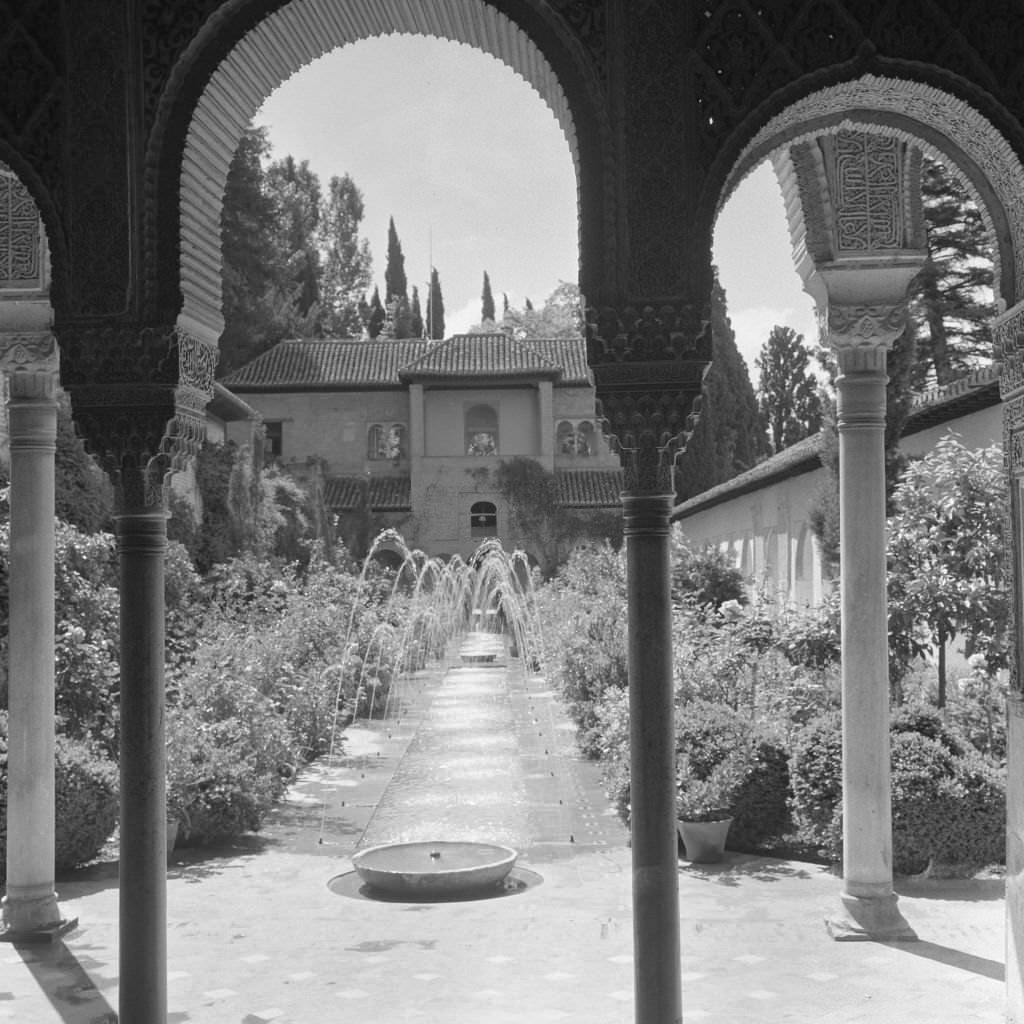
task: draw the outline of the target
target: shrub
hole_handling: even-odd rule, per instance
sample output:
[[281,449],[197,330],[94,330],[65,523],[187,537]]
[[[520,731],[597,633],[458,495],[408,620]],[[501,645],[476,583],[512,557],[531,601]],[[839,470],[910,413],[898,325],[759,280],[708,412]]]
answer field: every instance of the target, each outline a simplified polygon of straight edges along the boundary
[[251,730],[251,723],[244,724],[235,719],[207,722],[194,708],[171,708],[167,718],[168,810],[179,822],[178,845],[206,845],[219,843],[243,832],[258,830],[267,811],[284,789],[281,775],[260,769],[257,758],[248,746],[246,732]]
[[[969,751],[929,708],[907,708],[893,715],[891,751],[893,866],[897,873],[917,873],[929,868],[952,874],[970,874],[985,865],[1000,862],[1005,854],[1005,779],[1002,772],[973,751]],[[842,859],[841,780],[841,736],[838,716],[828,714],[804,729],[792,751],[790,766],[793,813],[800,838],[819,847],[824,857],[837,864]]]
[[[117,822],[118,810],[118,775],[116,766],[92,747],[80,741],[57,737],[55,756],[55,862],[58,869],[70,868],[92,859],[112,833]],[[5,873],[6,865],[7,785],[7,713],[0,711],[0,877]]]
[[767,847],[787,834],[791,826],[788,797],[789,783],[788,757],[784,748],[766,736],[756,740],[744,780],[736,792],[733,805],[734,820],[726,843],[730,849],[747,852],[754,852]]

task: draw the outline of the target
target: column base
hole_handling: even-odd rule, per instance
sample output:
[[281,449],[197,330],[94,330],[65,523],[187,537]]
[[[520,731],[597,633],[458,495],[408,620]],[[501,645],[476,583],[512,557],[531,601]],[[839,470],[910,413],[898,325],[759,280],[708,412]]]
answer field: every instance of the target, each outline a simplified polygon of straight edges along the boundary
[[62,919],[53,924],[29,929],[18,929],[10,928],[0,933],[0,942],[16,944],[32,944],[39,945],[55,943],[78,927],[79,919],[77,918]]
[[898,898],[895,894],[873,897],[858,897],[843,893],[840,898],[841,906],[837,913],[826,916],[825,923],[830,936],[836,941],[866,941],[889,942],[917,941],[918,937],[897,907]]
[[51,891],[43,895],[7,895],[3,900],[3,929],[0,933],[0,941],[23,943],[44,943],[56,941],[77,925],[78,918],[68,919],[61,916],[55,893]]

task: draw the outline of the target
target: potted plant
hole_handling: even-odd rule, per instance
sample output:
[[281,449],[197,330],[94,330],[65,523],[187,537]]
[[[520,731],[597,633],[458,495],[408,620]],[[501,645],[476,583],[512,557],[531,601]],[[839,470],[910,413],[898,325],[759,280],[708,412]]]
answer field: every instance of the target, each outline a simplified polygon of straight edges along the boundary
[[688,861],[698,863],[714,863],[722,859],[729,828],[733,819],[732,807],[737,793],[747,773],[748,759],[742,752],[735,752],[716,765],[703,779],[694,774],[689,758],[685,753],[680,755],[677,767],[677,805],[678,829]]

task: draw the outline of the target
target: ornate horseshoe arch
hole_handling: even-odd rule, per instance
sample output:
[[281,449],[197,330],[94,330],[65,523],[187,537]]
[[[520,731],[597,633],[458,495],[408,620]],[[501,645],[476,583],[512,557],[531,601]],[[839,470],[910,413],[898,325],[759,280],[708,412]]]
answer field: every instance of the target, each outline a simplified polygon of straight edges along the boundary
[[[261,21],[239,41],[211,75],[191,115],[180,163],[179,200],[179,275],[182,304],[177,322],[185,329],[214,343],[222,330],[220,268],[221,263],[219,214],[229,165],[241,133],[267,96],[293,73],[330,51],[354,42],[395,33],[428,36],[467,44],[498,59],[531,85],[555,116],[565,137],[580,181],[580,146],[574,113],[556,72],[539,47],[513,20],[482,0],[469,8],[456,0],[428,0],[414,5],[330,4],[317,0],[294,0]],[[151,151],[150,167],[159,162]],[[163,271],[167,271],[167,253],[163,255]]]
[[755,167],[782,148],[824,134],[835,134],[846,129],[885,134],[912,142],[923,151],[953,163],[970,195],[977,203],[994,243],[995,294],[1000,309],[1009,309],[1024,297],[1024,166],[1004,136],[988,119],[960,98],[921,82],[869,75],[813,92],[771,118],[744,147],[729,173],[719,195],[718,212],[744,177]]

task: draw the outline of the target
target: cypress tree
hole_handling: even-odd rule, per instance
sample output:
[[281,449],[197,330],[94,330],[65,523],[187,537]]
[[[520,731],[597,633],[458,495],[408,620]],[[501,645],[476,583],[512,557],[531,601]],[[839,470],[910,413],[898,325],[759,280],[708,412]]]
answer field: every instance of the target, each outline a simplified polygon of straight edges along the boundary
[[752,467],[767,454],[767,440],[761,425],[757,403],[746,364],[735,343],[735,336],[728,318],[725,293],[716,276],[711,297],[712,365],[705,379],[700,415],[695,430],[678,462],[677,499],[683,501],[725,481]]
[[767,429],[772,449],[776,453],[817,432],[822,426],[822,411],[817,378],[809,371],[812,355],[802,336],[789,327],[775,325],[755,361],[760,377],[758,395],[761,418]]
[[427,335],[429,339],[441,339],[445,337],[444,304],[437,269],[432,267],[427,304]]
[[496,317],[494,300],[492,292],[490,279],[486,269],[483,274],[483,282],[481,316],[481,323],[494,322]]
[[410,319],[410,336],[414,338],[422,338],[424,331],[424,323],[417,286],[413,285],[412,292]]
[[385,300],[389,301],[393,298],[403,298],[408,299],[407,279],[404,267],[404,256],[392,216],[389,220],[387,259],[385,274]]
[[370,339],[376,339],[380,334],[384,326],[386,319],[386,313],[380,298],[379,289],[376,285],[370,301],[369,316],[366,326],[368,335]]

